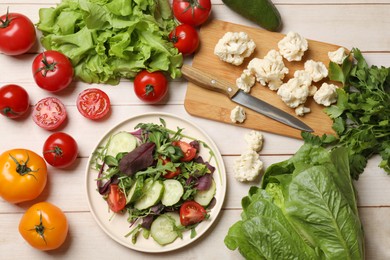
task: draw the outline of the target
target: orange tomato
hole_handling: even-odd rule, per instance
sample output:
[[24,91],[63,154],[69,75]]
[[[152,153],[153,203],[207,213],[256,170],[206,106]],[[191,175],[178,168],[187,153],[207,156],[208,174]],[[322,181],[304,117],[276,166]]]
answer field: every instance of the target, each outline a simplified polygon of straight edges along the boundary
[[36,204],[35,204],[28,209],[22,217],[19,224],[19,231],[23,238],[34,248],[44,251],[56,249],[60,247],[65,242],[68,232],[68,223],[65,215],[59,207],[47,202],[41,202]]
[[46,163],[42,157],[35,152],[25,149],[13,149],[0,154],[0,196],[5,200],[11,203],[17,203],[32,200],[39,196],[45,187],[47,180],[47,168]]

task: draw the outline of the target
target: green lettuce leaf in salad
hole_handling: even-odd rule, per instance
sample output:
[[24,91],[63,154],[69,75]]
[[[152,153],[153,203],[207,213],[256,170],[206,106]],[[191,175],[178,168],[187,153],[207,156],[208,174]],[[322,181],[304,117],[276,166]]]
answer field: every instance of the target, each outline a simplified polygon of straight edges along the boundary
[[271,165],[265,173],[262,180],[261,187],[252,187],[248,195],[242,199],[243,212],[240,221],[231,226],[225,239],[226,246],[232,250],[238,250],[246,259],[364,259],[364,236],[361,222],[358,215],[356,194],[350,175],[347,148],[341,147],[331,150],[316,145],[304,144],[295,155],[288,160]]
[[40,9],[37,27],[43,34],[41,41],[45,49],[60,51],[70,59],[74,67],[76,77],[88,83],[105,83],[114,85],[119,83],[120,78],[133,79],[139,71],[145,69],[149,71],[166,71],[173,79],[181,76],[180,68],[183,61],[183,57],[168,39],[168,34],[176,27],[168,0],[64,0],[55,7]]

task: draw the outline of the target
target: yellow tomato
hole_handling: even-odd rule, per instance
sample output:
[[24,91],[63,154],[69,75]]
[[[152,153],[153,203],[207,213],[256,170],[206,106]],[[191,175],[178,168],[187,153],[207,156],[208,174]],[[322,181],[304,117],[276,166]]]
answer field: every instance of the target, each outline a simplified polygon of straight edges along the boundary
[[13,149],[0,154],[0,196],[5,200],[11,203],[17,203],[32,200],[39,196],[45,187],[47,180],[47,168],[46,163],[42,157],[34,152],[26,149]]
[[47,202],[40,202],[30,207],[25,213],[21,219],[19,225],[19,231],[23,238],[34,248],[45,251],[59,248],[65,241],[68,233],[68,223],[65,215],[59,207]]

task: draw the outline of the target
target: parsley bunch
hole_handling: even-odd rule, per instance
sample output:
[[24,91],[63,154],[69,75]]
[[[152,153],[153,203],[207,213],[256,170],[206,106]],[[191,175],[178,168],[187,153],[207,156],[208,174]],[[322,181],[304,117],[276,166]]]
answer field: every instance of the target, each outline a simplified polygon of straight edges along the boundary
[[390,174],[390,68],[373,66],[369,66],[362,55],[359,49],[354,48],[351,52],[352,56],[345,59],[341,66],[330,61],[329,70],[329,79],[341,82],[344,87],[337,90],[338,94],[338,99],[336,104],[324,110],[333,120],[333,128],[339,137],[326,135],[319,137],[315,137],[308,134],[303,134],[305,141],[311,143],[315,142],[324,146],[330,145],[347,147],[349,155],[349,160],[351,175],[353,179],[357,180],[367,164],[367,160],[375,154],[379,154],[382,158],[379,167],[383,168],[386,172]]

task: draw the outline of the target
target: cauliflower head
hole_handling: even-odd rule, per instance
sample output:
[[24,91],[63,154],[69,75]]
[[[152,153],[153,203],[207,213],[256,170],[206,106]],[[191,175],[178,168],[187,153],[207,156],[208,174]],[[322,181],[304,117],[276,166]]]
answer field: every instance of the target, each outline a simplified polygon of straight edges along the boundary
[[297,33],[295,32],[289,32],[283,39],[278,42],[278,47],[281,54],[286,60],[291,61],[299,61],[303,58],[304,53],[308,48],[308,44],[307,40]]
[[246,114],[244,109],[242,107],[238,106],[235,107],[235,108],[231,110],[230,118],[233,123],[242,123],[244,122],[246,118]]
[[317,62],[312,60],[307,60],[304,65],[304,69],[309,73],[312,79],[312,81],[317,82],[328,76],[328,70],[325,65],[321,62]]
[[249,57],[254,51],[256,47],[255,42],[244,32],[228,32],[219,40],[214,49],[214,54],[218,56],[220,60],[237,66],[242,64],[245,58]]
[[331,52],[328,52],[328,56],[330,60],[331,61],[341,65],[342,64],[344,60],[347,56],[345,49],[342,47],[341,47],[335,51]]
[[333,84],[323,83],[319,89],[314,95],[313,97],[316,103],[321,104],[319,105],[329,106],[337,101],[337,91],[336,91],[338,87],[337,86]]
[[291,78],[288,82],[281,85],[277,92],[277,93],[281,98],[286,105],[292,108],[296,108],[300,105],[305,103],[309,94],[309,87],[305,84],[298,78]]
[[235,179],[241,182],[248,181],[253,181],[261,172],[263,168],[263,162],[261,161],[258,153],[252,150],[249,150],[245,152],[234,162],[233,170]]
[[244,92],[249,93],[251,89],[254,85],[256,80],[254,76],[250,73],[250,71],[246,69],[243,72],[240,76],[240,77],[236,79],[236,83],[237,87],[243,90]]

